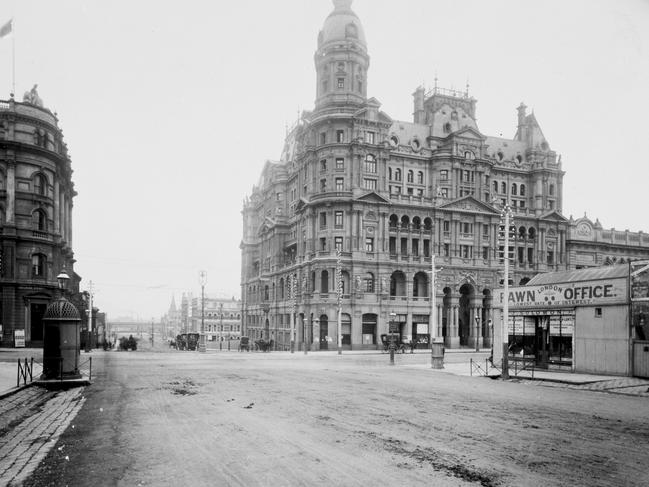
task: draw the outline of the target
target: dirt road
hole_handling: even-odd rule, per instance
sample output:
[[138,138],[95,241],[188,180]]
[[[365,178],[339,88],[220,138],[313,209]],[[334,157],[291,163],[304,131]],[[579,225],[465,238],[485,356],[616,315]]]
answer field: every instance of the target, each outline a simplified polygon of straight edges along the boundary
[[[98,352],[93,362],[97,375],[95,383],[83,392],[87,400],[74,423],[25,485],[148,485],[277,486],[310,485],[345,486],[388,485],[589,485],[649,485],[649,406],[644,398],[460,376],[430,369],[427,354],[397,355],[397,366],[389,367],[387,355],[316,353],[200,353],[172,352]],[[466,356],[448,356],[447,360],[469,360]]]

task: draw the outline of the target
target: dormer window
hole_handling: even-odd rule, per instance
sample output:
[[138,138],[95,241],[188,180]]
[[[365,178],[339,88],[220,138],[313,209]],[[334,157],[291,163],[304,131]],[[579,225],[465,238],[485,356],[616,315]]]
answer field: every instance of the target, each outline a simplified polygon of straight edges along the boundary
[[445,123],[443,128],[444,132],[444,133],[448,134],[451,133],[452,127],[451,129],[451,124],[447,122],[448,123]]

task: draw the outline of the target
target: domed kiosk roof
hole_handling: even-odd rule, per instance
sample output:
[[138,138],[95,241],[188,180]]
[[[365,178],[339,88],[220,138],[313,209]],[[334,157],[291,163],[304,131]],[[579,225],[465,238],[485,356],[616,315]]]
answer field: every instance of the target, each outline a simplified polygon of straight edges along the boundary
[[50,320],[54,321],[58,320],[73,321],[80,321],[80,315],[76,307],[70,302],[65,299],[61,298],[49,304],[43,316],[43,320]]
[[351,9],[352,0],[333,0],[335,8],[333,12],[327,17],[318,37],[318,46],[331,42],[350,40],[355,39],[366,48],[366,42],[363,28],[357,15]]

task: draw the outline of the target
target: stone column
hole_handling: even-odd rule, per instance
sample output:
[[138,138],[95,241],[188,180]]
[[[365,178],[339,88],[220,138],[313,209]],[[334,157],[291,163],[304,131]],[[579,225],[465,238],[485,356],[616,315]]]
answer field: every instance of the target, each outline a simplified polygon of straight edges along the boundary
[[[443,318],[444,308],[442,304],[437,304],[437,325],[438,329],[437,338],[441,337],[445,339],[447,337],[443,337]],[[448,333],[448,324],[447,326],[447,335]]]
[[55,179],[54,184],[54,232],[61,236],[60,217],[60,188],[58,180]]
[[445,346],[448,348],[459,348],[460,343],[459,334],[459,329],[458,325],[459,321],[459,296],[455,295],[450,298],[449,319],[447,321],[447,331],[448,335],[445,339]]
[[15,160],[9,158],[7,161],[8,170],[7,175],[7,195],[6,218],[6,223],[9,225],[15,225],[15,189],[16,191],[15,182]]

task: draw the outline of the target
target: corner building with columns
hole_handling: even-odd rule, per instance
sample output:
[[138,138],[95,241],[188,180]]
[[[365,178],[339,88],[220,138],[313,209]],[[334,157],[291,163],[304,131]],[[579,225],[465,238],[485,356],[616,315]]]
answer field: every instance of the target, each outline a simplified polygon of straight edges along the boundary
[[[370,60],[364,29],[349,0],[333,0],[334,8],[318,34],[315,56],[316,88],[315,109],[303,112],[295,126],[288,132],[280,160],[266,162],[258,182],[243,203],[242,271],[241,275],[243,335],[275,341],[276,349],[288,349],[292,338],[298,348],[314,350],[336,348],[338,311],[340,306],[342,349],[376,349],[393,322],[403,341],[413,340],[421,349],[429,346],[431,336],[444,338],[445,347],[491,347],[492,290],[502,286],[504,241],[500,231],[502,207],[509,205],[513,212],[510,246],[510,284],[522,285],[538,273],[600,264],[607,251],[582,230],[590,220],[575,221],[562,216],[563,169],[561,159],[548,143],[534,114],[528,114],[524,103],[517,108],[517,131],[512,139],[482,135],[476,121],[476,101],[467,92],[419,87],[413,92],[414,114],[412,122],[394,120],[382,111],[378,99],[367,96]],[[641,231],[634,245],[616,248],[616,258],[639,258],[649,255],[649,240]],[[430,289],[434,261],[436,289]],[[569,252],[570,242],[584,251]]]
[[58,291],[56,276],[64,269],[71,279],[68,289],[75,299],[78,295],[80,277],[74,273],[74,257],[72,249],[72,217],[73,199],[76,194],[72,180],[71,163],[56,114],[45,108],[39,97],[30,98],[26,95],[22,103],[12,98],[0,102],[0,291],[2,297],[0,303],[0,347],[43,347],[43,315],[50,301],[55,298]]

